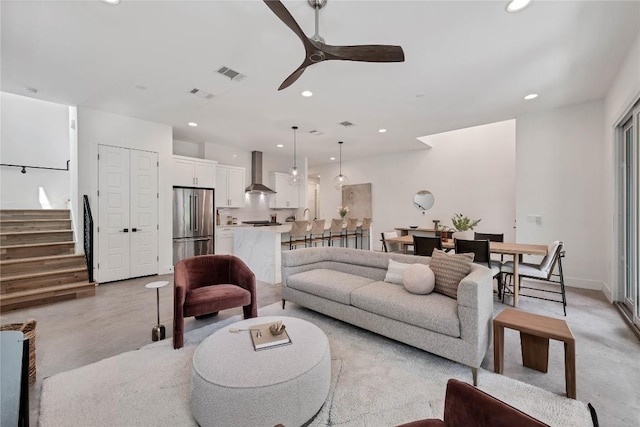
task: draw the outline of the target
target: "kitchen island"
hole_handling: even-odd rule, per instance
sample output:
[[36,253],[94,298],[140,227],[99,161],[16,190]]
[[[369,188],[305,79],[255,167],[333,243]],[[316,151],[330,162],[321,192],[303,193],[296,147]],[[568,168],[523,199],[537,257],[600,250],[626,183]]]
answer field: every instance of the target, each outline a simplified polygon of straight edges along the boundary
[[234,255],[243,260],[255,274],[256,279],[271,284],[281,283],[281,267],[282,233],[288,234],[292,226],[290,222],[279,226],[249,227],[240,227],[235,229],[234,238]]

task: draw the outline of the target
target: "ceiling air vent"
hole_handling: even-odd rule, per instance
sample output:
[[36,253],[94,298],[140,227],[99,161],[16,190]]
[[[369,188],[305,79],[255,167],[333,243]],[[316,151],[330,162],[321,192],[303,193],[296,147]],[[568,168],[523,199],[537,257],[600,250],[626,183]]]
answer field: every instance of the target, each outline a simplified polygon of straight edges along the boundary
[[354,124],[348,121],[344,121],[339,124],[345,127],[349,127],[354,126]]
[[217,70],[217,74],[218,73],[234,81],[240,81],[247,77],[246,76],[232,69],[224,66]]
[[312,130],[308,132],[311,134],[317,136],[323,135],[323,132],[316,130]]
[[199,89],[195,88],[191,90],[190,93],[198,97],[205,99],[209,99],[213,97],[214,95],[210,93]]

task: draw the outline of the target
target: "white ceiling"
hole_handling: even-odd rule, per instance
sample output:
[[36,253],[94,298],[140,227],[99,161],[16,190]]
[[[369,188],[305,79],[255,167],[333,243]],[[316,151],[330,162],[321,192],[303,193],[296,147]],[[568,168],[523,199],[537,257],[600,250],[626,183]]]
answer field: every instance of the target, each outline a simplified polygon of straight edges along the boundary
[[[640,1],[534,1],[525,11],[513,14],[505,12],[506,1],[362,1],[330,0],[320,14],[320,32],[328,44],[394,44],[403,46],[406,62],[389,64],[330,61],[311,66],[290,88],[277,92],[278,85],[302,62],[304,51],[300,40],[260,1],[122,1],[114,7],[97,0],[71,1],[5,1],[0,1],[2,46],[1,59],[1,90],[64,104],[83,106],[171,125],[176,139],[194,142],[211,142],[277,154],[291,155],[292,125],[298,125],[298,153],[316,167],[339,153],[337,141],[344,140],[343,159],[426,147],[415,139],[425,135],[513,118],[519,114],[603,98],[640,26]],[[285,5],[308,35],[313,35],[313,9],[304,1],[284,0]],[[220,66],[228,66],[248,76],[237,83],[215,73]],[[188,93],[195,87],[215,94],[212,99],[203,100]],[[523,101],[523,96],[533,92],[541,94],[537,100]],[[299,95],[304,89],[315,92],[310,99]],[[356,125],[348,129],[338,124],[346,119]],[[39,89],[35,96],[24,91],[27,86]],[[324,133],[318,137],[307,133],[312,129]],[[200,124],[196,129],[186,125],[190,120]],[[388,133],[378,134],[378,128],[388,128]]]

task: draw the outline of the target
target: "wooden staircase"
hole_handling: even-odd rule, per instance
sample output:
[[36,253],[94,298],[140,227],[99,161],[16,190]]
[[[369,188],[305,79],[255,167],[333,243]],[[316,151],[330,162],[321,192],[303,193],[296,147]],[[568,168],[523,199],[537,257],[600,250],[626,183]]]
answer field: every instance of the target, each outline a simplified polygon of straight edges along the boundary
[[0,215],[0,310],[5,311],[18,309],[70,299],[95,295],[95,283],[88,282],[88,275],[84,255],[74,255],[74,245],[69,210],[1,210]]

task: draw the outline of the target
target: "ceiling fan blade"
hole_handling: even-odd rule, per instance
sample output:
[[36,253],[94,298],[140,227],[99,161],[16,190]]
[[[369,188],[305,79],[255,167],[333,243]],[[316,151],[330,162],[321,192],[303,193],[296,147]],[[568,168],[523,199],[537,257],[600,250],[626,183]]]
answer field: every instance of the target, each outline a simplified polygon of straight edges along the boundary
[[288,87],[294,83],[303,73],[308,66],[314,64],[306,59],[294,72],[285,79],[278,89],[279,91],[284,89]]
[[302,30],[293,17],[283,4],[278,0],[263,0],[267,7],[286,25],[300,38],[304,45],[306,50],[309,45],[309,42],[307,37]]
[[345,46],[339,46],[325,45],[321,48],[327,55],[327,60],[345,60],[371,62],[404,62],[405,59],[403,50],[401,46],[387,45],[367,45]]

